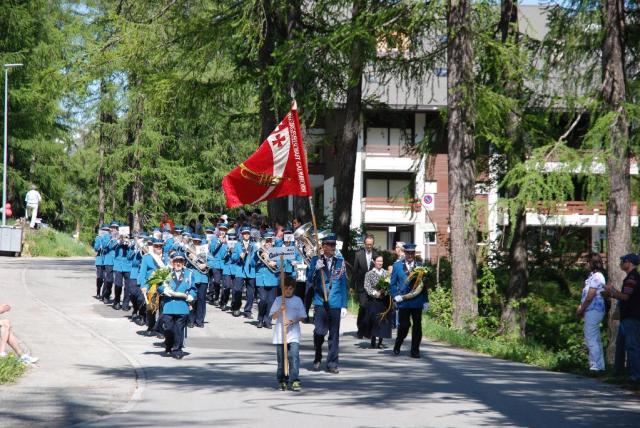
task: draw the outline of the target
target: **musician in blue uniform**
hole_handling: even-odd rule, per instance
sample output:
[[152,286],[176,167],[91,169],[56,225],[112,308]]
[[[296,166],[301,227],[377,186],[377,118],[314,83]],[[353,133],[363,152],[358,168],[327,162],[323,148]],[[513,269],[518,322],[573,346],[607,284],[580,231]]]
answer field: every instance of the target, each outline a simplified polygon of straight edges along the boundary
[[254,254],[256,284],[259,300],[258,305],[257,328],[265,327],[271,329],[272,319],[269,315],[270,310],[276,297],[276,291],[279,284],[279,276],[277,273],[279,269],[279,262],[269,260],[268,255],[269,249],[273,247],[273,242],[274,236],[273,232],[266,232],[264,236],[264,245],[262,251],[256,251]]
[[132,321],[139,325],[144,324],[144,312],[143,310],[145,305],[144,298],[137,283],[140,267],[142,261],[143,253],[147,251],[146,241],[144,236],[137,236],[134,243],[129,249],[127,257],[131,265],[131,270],[128,284],[130,297],[133,310],[131,318]]
[[204,243],[207,247],[207,260],[208,274],[207,272],[208,280],[208,284],[206,298],[208,304],[215,305],[219,297],[219,287],[217,295],[215,292],[213,273],[213,257],[211,253],[211,243],[216,239],[215,230],[217,229],[212,226],[206,226],[205,228]]
[[182,225],[176,225],[172,232],[172,236],[167,239],[164,243],[163,250],[163,256],[168,257],[170,250],[174,249],[175,244],[182,241],[182,233],[184,229]]
[[112,306],[115,310],[119,310],[122,308],[121,304],[121,300],[123,289],[125,290],[125,300],[127,300],[126,304],[128,305],[128,299],[127,292],[125,287],[128,281],[130,270],[130,265],[127,259],[127,253],[129,248],[126,237],[127,236],[121,235],[118,238],[115,249],[114,262],[113,269],[114,275],[115,297]]
[[255,290],[255,270],[254,255],[256,248],[255,244],[250,239],[250,228],[247,226],[241,226],[240,231],[242,238],[235,246],[231,257],[232,267],[232,271],[235,275],[233,286],[233,290],[231,308],[235,317],[241,316],[241,311],[243,288],[246,290],[246,302],[243,313],[246,318],[251,319]]
[[209,243],[209,254],[208,261],[210,269],[210,299],[212,304],[214,305],[219,301],[223,276],[224,260],[228,253],[227,240],[226,234],[228,229],[228,223],[222,223],[218,225],[218,236],[214,236]]
[[193,279],[193,284],[197,292],[196,299],[193,304],[193,309],[189,314],[188,326],[191,328],[195,327],[203,328],[206,314],[206,295],[208,284],[206,257],[207,252],[200,252],[200,247],[202,244],[202,237],[198,234],[192,234],[192,242],[197,254],[187,254],[187,263],[188,269],[192,271]]
[[105,304],[109,304],[114,280],[114,265],[115,251],[117,243],[119,224],[113,220],[110,224],[110,233],[103,241],[102,249],[103,253],[104,272],[104,284],[102,294],[102,299]]
[[223,255],[221,259],[222,275],[221,292],[219,302],[220,310],[227,311],[231,310],[231,306],[228,305],[233,286],[235,279],[233,264],[231,260],[231,257],[236,244],[237,234],[229,232],[226,236],[226,242],[220,249]]
[[189,304],[194,301],[196,294],[196,290],[194,284],[193,271],[184,268],[185,258],[179,251],[172,254],[172,267],[171,278],[169,281],[159,285],[158,291],[162,296],[162,322],[165,341],[165,353],[169,354],[177,359],[182,359],[184,355],[183,351],[184,333],[189,313]]
[[[166,259],[163,255],[163,248],[164,242],[161,240],[156,238],[152,238],[152,251],[142,257],[140,268],[138,275],[138,282],[140,289],[144,296],[146,296],[148,290],[147,281],[153,272],[159,268],[165,267],[167,266]],[[146,315],[147,331],[143,334],[147,336],[153,336],[157,334],[156,328],[156,313],[151,311],[147,304],[145,309]],[[146,299],[144,301],[148,303]]]
[[421,324],[423,307],[427,300],[427,293],[424,277],[420,284],[415,284],[415,279],[409,280],[410,273],[417,267],[423,264],[415,260],[416,244],[406,243],[404,245],[405,258],[399,260],[394,263],[390,280],[390,291],[394,299],[399,310],[399,315],[397,335],[393,351],[395,355],[399,355],[402,344],[408,333],[410,325],[412,333],[411,348],[410,356],[413,358],[420,358],[420,344],[422,337],[422,328]]
[[104,257],[103,253],[102,244],[105,238],[109,237],[109,226],[103,223],[100,228],[99,232],[94,241],[93,248],[96,253],[96,258],[95,262],[96,270],[96,292],[95,299],[101,299],[101,292],[104,280]]
[[314,371],[320,370],[322,358],[322,347],[326,334],[329,333],[328,340],[327,371],[334,374],[339,373],[338,367],[339,363],[339,346],[340,320],[347,315],[347,304],[348,296],[346,276],[346,265],[344,259],[336,254],[336,234],[330,233],[322,240],[322,254],[311,259],[307,274],[307,279],[314,291],[314,340],[315,356],[313,366]]

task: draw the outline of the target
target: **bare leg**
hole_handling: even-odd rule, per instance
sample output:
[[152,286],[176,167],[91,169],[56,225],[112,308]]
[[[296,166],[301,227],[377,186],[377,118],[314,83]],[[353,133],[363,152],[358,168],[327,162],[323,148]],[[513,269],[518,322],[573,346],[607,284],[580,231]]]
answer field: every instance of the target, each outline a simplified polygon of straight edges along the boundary
[[20,357],[24,354],[21,349],[18,341],[15,335],[11,331],[9,338],[8,343],[11,348],[12,348],[17,356]]
[[6,350],[6,346],[11,335],[11,325],[9,319],[2,319],[0,322],[0,353],[4,353]]

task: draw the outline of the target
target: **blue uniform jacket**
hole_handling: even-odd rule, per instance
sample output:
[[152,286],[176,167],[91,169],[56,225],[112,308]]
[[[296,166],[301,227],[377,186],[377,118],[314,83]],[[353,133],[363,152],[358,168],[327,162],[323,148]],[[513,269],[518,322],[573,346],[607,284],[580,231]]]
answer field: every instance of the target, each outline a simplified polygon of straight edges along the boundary
[[167,255],[174,245],[175,241],[174,237],[172,236],[173,237],[169,237],[165,242],[163,246],[163,255]]
[[99,235],[97,235],[94,241],[93,248],[96,253],[96,257],[95,264],[97,266],[101,266],[104,264],[103,260],[103,256],[101,248],[101,245],[103,236]]
[[212,259],[211,267],[218,269],[224,269],[225,259],[228,255],[228,248],[225,242],[220,242],[220,239],[218,237],[214,237],[209,246]]
[[[284,269],[286,274],[294,279],[298,278],[297,277],[297,272],[296,268],[292,262],[291,260],[285,260],[285,267]],[[298,264],[303,263],[303,258],[297,248],[296,247],[294,252],[295,256],[295,260]]]
[[[145,254],[142,258],[137,281],[138,286],[142,288],[147,288],[146,282],[152,273],[159,268],[151,254]],[[163,256],[163,260],[166,264],[167,260]]]
[[[390,291],[393,297],[407,294],[411,291],[413,282],[409,282],[407,279],[409,274],[403,259],[394,262],[390,280]],[[426,300],[427,293],[425,289],[421,294],[410,300],[403,301],[396,304],[398,308],[422,308],[427,299]],[[422,266],[422,264],[414,260],[414,267]]]
[[334,256],[330,275],[328,275],[326,265],[321,271],[317,271],[315,267],[319,256],[314,256],[311,260],[307,272],[307,288],[313,287],[314,291],[313,305],[322,305],[324,299],[321,276],[322,274],[325,279],[325,285],[327,292],[329,307],[335,309],[346,308],[348,299],[347,283],[345,262],[342,257]]
[[[189,315],[189,306],[185,299],[163,296],[166,285],[162,284],[157,288],[162,297],[163,307],[162,305],[163,314],[174,315]],[[176,283],[176,281],[173,277],[169,282],[169,285],[174,292],[181,292],[190,295],[195,299],[197,293],[195,288],[195,284],[193,280],[193,274],[191,270],[187,269],[184,273],[181,283]]]
[[244,246],[243,241],[238,241],[235,246],[231,258],[231,274],[241,278],[255,278],[255,266],[254,255],[256,248],[254,243],[249,241],[248,253],[242,260],[241,255],[244,250]]
[[130,272],[130,266],[127,271],[127,256],[128,246],[124,244],[117,243],[114,252],[115,252],[114,261],[113,266],[114,264],[114,271],[121,272]]
[[130,248],[128,253],[127,258],[131,264],[131,269],[130,278],[137,281],[138,276],[141,263],[142,259],[142,255],[139,251],[134,248]]
[[[256,285],[262,287],[274,287],[279,285],[279,273],[274,273],[263,263],[261,259],[258,258],[257,251],[254,255]],[[276,267],[275,269],[279,272],[280,266],[280,261],[275,259],[276,263]]]
[[202,273],[196,269],[196,267],[192,264],[190,260],[187,260],[187,266],[192,272],[193,280],[194,284],[199,284],[208,283],[208,277],[207,275]]
[[116,239],[112,239],[111,235],[105,235],[102,243],[103,259],[104,265],[109,265],[114,266],[115,250],[118,243]]

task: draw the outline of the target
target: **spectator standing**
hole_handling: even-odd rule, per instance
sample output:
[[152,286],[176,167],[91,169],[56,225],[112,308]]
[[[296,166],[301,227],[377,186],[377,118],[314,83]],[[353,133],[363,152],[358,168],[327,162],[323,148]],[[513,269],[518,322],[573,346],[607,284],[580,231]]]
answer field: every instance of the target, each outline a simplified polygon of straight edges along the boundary
[[31,214],[30,227],[31,229],[35,228],[35,225],[38,213],[38,208],[42,198],[35,185],[31,184],[31,190],[28,191],[25,197],[25,218],[29,220],[29,214]]
[[588,349],[589,359],[589,369],[593,372],[599,372],[604,371],[605,367],[601,337],[600,324],[605,314],[605,301],[601,294],[604,290],[605,282],[605,278],[603,272],[603,263],[600,255],[596,253],[590,253],[588,256],[588,264],[591,272],[585,282],[585,285],[582,291],[581,302],[577,307],[576,314],[584,317],[584,337]]
[[627,357],[627,364],[629,369],[630,379],[634,382],[640,381],[640,273],[636,270],[640,260],[637,254],[628,254],[620,258],[620,269],[627,273],[619,292],[612,284],[606,284],[605,289],[609,296],[618,300],[618,305],[620,313],[620,324],[616,344],[616,356],[615,373],[623,373],[624,363],[622,348],[626,351]]
[[369,297],[364,287],[365,277],[366,273],[374,267],[374,261],[377,255],[374,249],[375,238],[371,235],[366,235],[364,239],[364,247],[356,252],[353,264],[353,278],[352,289],[359,303],[359,307],[357,319],[357,338],[364,338],[368,318],[366,312],[369,301]]
[[175,226],[174,222],[170,219],[169,214],[165,212],[162,214],[162,218],[160,224],[160,231],[170,231],[173,235]]

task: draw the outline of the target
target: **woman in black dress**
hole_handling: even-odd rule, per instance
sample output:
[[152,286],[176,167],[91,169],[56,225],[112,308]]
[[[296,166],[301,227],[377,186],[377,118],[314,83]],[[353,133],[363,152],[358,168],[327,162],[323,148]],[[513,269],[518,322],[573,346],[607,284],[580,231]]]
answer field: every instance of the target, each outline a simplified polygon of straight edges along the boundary
[[[395,312],[389,310],[390,306],[390,296],[378,285],[381,279],[388,278],[389,274],[383,267],[383,259],[382,255],[378,255],[374,260],[374,268],[365,274],[364,288],[369,296],[369,301],[367,310],[371,337],[371,348],[381,348],[382,344],[383,338],[391,338],[392,325],[391,324],[391,318]],[[376,344],[376,337],[378,340]]]

